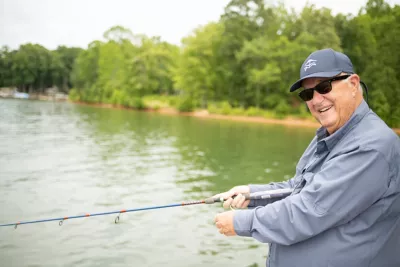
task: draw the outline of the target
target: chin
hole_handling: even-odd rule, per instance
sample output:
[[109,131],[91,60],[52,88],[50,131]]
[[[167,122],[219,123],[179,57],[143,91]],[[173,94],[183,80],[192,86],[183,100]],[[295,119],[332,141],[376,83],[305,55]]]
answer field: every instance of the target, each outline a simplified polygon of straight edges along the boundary
[[336,110],[331,110],[326,113],[321,114],[318,112],[316,112],[315,111],[314,116],[321,125],[323,127],[330,131],[330,129],[334,129],[338,121],[338,114],[334,111]]
[[331,129],[334,129],[335,128],[336,120],[335,120],[332,118],[329,119],[327,118],[323,119],[320,119],[319,121],[322,127],[323,126],[325,128],[331,133]]

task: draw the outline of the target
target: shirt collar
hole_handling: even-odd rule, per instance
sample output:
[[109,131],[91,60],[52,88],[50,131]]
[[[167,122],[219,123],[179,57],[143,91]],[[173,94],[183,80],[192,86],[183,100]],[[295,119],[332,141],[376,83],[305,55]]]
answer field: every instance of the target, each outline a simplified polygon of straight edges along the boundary
[[325,127],[321,127],[317,130],[316,134],[318,143],[323,141],[330,152],[333,148],[342,138],[345,135],[356,125],[360,122],[363,117],[368,113],[370,109],[367,103],[363,100],[347,122],[334,133],[328,137],[328,133]]

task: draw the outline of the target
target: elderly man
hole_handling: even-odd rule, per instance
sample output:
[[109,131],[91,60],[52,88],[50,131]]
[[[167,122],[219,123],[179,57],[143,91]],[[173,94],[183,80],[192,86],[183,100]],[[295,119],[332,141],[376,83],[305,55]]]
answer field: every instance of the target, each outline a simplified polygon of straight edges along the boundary
[[[215,223],[220,233],[229,236],[235,235],[252,237],[261,242],[270,243],[267,266],[274,267],[348,266],[355,267],[365,267],[400,266],[400,139],[369,107],[364,98],[359,76],[355,74],[350,59],[345,55],[330,49],[314,51],[304,62],[300,70],[300,79],[291,86],[291,92],[303,87],[299,94],[300,98],[305,101],[311,113],[321,125],[313,139],[297,164],[295,176],[288,181],[263,185],[248,185],[238,186],[216,196],[225,198],[224,207],[233,207],[237,210],[220,213],[215,218]],[[291,195],[283,199],[275,201],[259,200],[246,200],[242,194],[281,188],[291,188],[295,189]]]

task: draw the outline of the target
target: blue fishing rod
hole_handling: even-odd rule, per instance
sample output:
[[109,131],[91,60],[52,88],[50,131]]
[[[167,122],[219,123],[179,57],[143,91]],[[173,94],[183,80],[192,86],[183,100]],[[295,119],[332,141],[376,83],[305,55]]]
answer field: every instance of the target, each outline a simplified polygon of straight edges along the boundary
[[[1,224],[0,223],[0,227],[12,226],[16,229],[18,225],[39,223],[46,222],[55,221],[59,221],[59,225],[61,226],[65,220],[106,215],[114,214],[118,214],[114,222],[118,223],[120,218],[120,214],[124,213],[141,211],[148,210],[167,208],[173,207],[194,205],[201,204],[207,204],[220,203],[226,201],[222,198],[217,198],[211,197],[206,199],[197,201],[184,202],[171,204],[167,205],[158,206],[154,206],[132,209],[124,209],[116,211],[105,212],[99,213],[87,213],[83,215],[71,216],[38,220],[28,221],[19,221],[15,223]],[[259,199],[283,198],[291,194],[293,190],[291,189],[278,189],[274,190],[262,191],[259,192],[244,194],[246,200]]]

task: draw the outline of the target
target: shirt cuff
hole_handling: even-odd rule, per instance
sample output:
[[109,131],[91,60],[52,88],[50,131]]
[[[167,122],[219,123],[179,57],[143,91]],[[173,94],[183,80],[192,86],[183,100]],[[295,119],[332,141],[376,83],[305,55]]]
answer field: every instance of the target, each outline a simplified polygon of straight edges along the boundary
[[253,220],[254,214],[254,210],[235,210],[233,220],[235,233],[239,236],[245,236],[250,237],[251,235],[251,231]]

